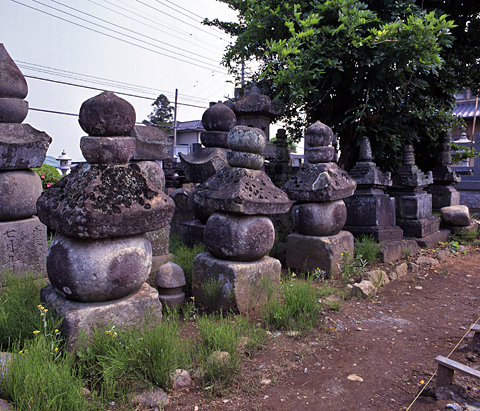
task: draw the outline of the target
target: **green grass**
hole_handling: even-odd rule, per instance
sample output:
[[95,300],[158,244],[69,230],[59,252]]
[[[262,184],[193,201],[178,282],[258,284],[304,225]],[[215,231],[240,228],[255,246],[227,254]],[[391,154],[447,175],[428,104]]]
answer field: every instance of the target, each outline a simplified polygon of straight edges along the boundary
[[372,235],[363,235],[356,239],[355,240],[354,252],[355,256],[359,256],[364,259],[368,263],[376,262],[379,260],[381,248],[381,243],[376,242]]
[[296,280],[296,273],[292,273],[290,277],[282,282],[278,290],[273,290],[267,296],[267,301],[262,305],[260,310],[263,321],[266,327],[273,329],[298,330],[311,330],[318,323],[322,309],[322,305],[319,301],[319,294],[317,289],[313,284],[313,280],[311,276],[305,280]]

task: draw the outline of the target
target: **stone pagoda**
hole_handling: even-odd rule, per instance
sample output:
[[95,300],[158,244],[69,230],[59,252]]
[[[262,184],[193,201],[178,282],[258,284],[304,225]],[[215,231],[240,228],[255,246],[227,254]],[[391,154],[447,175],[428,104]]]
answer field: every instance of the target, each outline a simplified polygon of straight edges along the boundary
[[424,189],[429,185],[433,183],[433,176],[431,171],[425,174],[416,166],[414,156],[414,150],[412,145],[405,145],[403,152],[403,164],[397,168],[396,172],[393,176],[393,183],[389,191],[396,199],[396,222],[403,230],[405,236],[414,238],[417,242],[419,246],[430,248],[438,244],[438,241],[446,241],[449,234],[448,230],[439,231],[440,223],[440,219],[432,214],[432,195],[427,193]]
[[[200,137],[202,143],[206,148],[197,149],[194,153],[186,155],[179,153],[186,176],[189,181],[195,183],[202,183],[214,175],[225,167],[229,167],[227,160],[227,153],[230,151],[228,147],[228,132],[236,125],[237,120],[234,112],[224,104],[220,102],[210,106],[204,113],[202,117],[202,124],[206,131],[202,132]],[[193,206],[193,210],[195,215],[195,219],[190,221],[184,222],[180,225],[181,235],[183,243],[191,247],[196,243],[203,242],[204,233],[206,221],[213,211],[207,209],[203,209]]]
[[339,273],[343,253],[348,252],[353,256],[354,239],[352,234],[347,231],[342,231],[347,218],[347,210],[343,199],[352,195],[356,187],[356,183],[344,170],[340,169],[333,161],[335,150],[332,144],[334,137],[333,131],[327,126],[318,121],[306,129],[305,140],[309,147],[305,151],[305,156],[308,162],[285,184],[284,189],[290,199],[297,202],[292,208],[292,219],[297,232],[289,235],[287,239],[287,265],[290,269],[311,271],[318,268],[325,271],[330,275]]
[[392,185],[391,173],[382,173],[373,161],[371,146],[367,136],[361,139],[359,160],[348,174],[357,182],[357,188],[353,196],[344,199],[347,209],[347,220],[344,229],[357,236],[362,235],[371,235],[377,241],[382,243],[381,254],[383,262],[395,261],[404,257],[407,252],[414,253],[418,250],[418,243],[413,240],[403,240],[403,230],[396,223],[396,213],[395,198],[386,194],[384,189]]
[[[192,197],[197,207],[209,209],[213,211],[206,224],[204,239],[208,252],[197,255],[194,260],[192,286],[194,295],[198,301],[215,309],[232,309],[243,313],[264,296],[265,289],[260,286],[266,280],[278,285],[280,281],[281,265],[279,261],[267,256],[274,243],[275,235],[274,227],[268,215],[286,213],[290,207],[290,201],[285,193],[275,186],[261,169],[264,159],[261,154],[265,148],[266,138],[263,130],[242,126],[236,126],[228,133],[228,146],[232,151],[226,154],[229,165],[197,187]],[[212,295],[212,284],[218,285],[219,293]]]
[[451,167],[452,158],[450,142],[451,138],[450,133],[446,132],[443,132],[440,137],[440,149],[438,157],[438,162],[432,171],[433,177],[433,184],[429,185],[426,189],[427,192],[432,195],[432,210],[439,211],[442,207],[455,206],[460,204],[460,194],[455,188],[455,183],[460,182],[461,178]]
[[[28,113],[28,102],[24,100],[28,92],[28,88],[25,78],[2,44],[0,42],[0,250],[0,273],[7,270],[20,276],[29,271],[44,277],[46,273],[45,261],[47,249],[47,229],[36,216],[36,202],[42,191],[42,184],[39,175],[30,168],[40,167],[45,159],[47,150],[52,140],[47,134],[32,127],[28,124],[22,124]],[[0,275],[0,286],[3,279]]]
[[47,272],[51,285],[42,289],[41,299],[55,312],[64,318],[63,331],[71,348],[75,344],[81,329],[88,334],[92,325],[108,325],[129,326],[142,321],[147,311],[151,311],[156,318],[161,318],[161,304],[156,290],[145,283],[149,275],[152,263],[152,247],[145,233],[162,227],[170,223],[174,210],[174,202],[147,178],[138,164],[129,162],[135,151],[135,138],[130,135],[135,123],[135,112],[133,107],[126,101],[109,92],[105,92],[84,102],[80,110],[79,121],[82,129],[89,134],[81,139],[80,146],[87,163],[77,166],[50,189],[44,192],[37,202],[39,219],[58,233],[48,250],[47,259]]

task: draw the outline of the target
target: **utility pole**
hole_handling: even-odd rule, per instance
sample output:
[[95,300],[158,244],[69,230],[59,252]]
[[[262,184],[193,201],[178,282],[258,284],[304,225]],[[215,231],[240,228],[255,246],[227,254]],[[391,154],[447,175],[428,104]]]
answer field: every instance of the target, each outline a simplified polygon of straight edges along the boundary
[[174,155],[175,153],[175,148],[177,140],[176,138],[177,136],[177,111],[178,93],[178,89],[175,89],[175,94],[174,113],[174,122],[173,126],[174,148]]
[[245,72],[245,66],[244,59],[242,59],[241,64],[241,84],[242,90],[244,86]]

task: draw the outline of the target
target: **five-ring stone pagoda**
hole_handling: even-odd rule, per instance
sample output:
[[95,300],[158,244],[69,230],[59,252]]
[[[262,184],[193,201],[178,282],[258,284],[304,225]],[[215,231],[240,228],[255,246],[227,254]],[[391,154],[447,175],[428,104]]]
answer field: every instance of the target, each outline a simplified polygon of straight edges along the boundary
[[105,92],[84,102],[80,110],[79,121],[82,129],[89,134],[81,139],[80,146],[87,163],[77,166],[50,189],[44,192],[37,202],[39,219],[58,233],[48,250],[47,259],[47,272],[51,285],[42,289],[41,298],[51,309],[64,318],[63,329],[70,346],[74,345],[81,330],[89,331],[91,326],[104,324],[128,326],[143,320],[147,311],[161,319],[161,305],[157,291],[145,283],[152,265],[152,247],[145,233],[168,225],[174,213],[174,202],[144,175],[138,164],[129,162],[135,151],[135,138],[130,135],[135,123],[135,110],[129,103],[110,92]]
[[343,198],[351,196],[355,192],[356,182],[333,161],[335,150],[332,144],[334,137],[332,129],[318,121],[305,130],[305,140],[308,146],[305,151],[305,156],[309,163],[303,166],[285,185],[283,189],[291,200],[296,201],[292,208],[292,217],[297,233],[290,234],[287,238],[287,266],[292,269],[299,270],[311,270],[319,269],[323,270],[329,275],[339,274],[343,256],[353,255],[354,239],[350,232],[342,230],[346,222],[347,212]]
[[274,243],[275,235],[274,227],[268,215],[286,213],[290,208],[290,201],[285,193],[274,185],[267,175],[261,170],[264,160],[262,153],[266,144],[266,137],[262,130],[245,126],[235,126],[228,134],[228,145],[231,151],[226,154],[229,165],[197,187],[193,195],[193,201],[197,207],[210,209],[214,211],[206,223],[204,239],[208,252],[197,255],[193,263],[192,291],[198,301],[215,309],[232,309],[236,311],[245,312],[263,298],[266,291],[265,281],[275,284],[280,283],[281,265],[279,261],[267,256]]

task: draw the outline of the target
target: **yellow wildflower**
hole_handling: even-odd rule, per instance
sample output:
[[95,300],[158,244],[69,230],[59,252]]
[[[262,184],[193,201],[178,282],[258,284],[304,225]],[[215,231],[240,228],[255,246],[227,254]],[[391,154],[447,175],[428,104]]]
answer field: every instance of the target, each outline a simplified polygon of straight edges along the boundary
[[59,333],[59,330],[57,329],[55,329],[55,333]]
[[55,349],[55,351],[56,353],[59,349],[57,346]]
[[37,330],[36,330],[32,332],[34,333],[32,334],[38,334],[41,332]]

